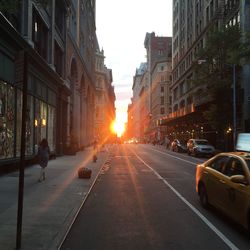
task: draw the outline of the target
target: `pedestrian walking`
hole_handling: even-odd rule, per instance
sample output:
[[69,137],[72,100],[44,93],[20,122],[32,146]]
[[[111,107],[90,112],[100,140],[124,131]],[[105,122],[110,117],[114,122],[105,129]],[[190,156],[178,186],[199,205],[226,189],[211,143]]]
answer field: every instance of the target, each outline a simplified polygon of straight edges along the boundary
[[49,148],[47,140],[44,137],[41,142],[38,149],[38,155],[37,153],[38,158],[38,162],[41,167],[40,176],[38,180],[40,183],[43,180],[45,180],[45,169],[47,166],[49,159],[50,152],[50,148]]

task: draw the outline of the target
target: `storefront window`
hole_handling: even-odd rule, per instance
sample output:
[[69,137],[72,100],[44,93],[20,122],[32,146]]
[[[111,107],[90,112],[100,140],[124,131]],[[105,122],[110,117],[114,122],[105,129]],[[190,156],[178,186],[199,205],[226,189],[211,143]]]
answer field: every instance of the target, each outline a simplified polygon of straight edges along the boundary
[[4,82],[0,81],[0,159],[9,158],[10,158],[14,156],[14,150],[13,152],[14,146],[14,99],[15,101],[14,94],[14,90],[12,86]]
[[47,138],[47,104],[41,101],[36,99],[35,104],[35,122],[34,120],[35,128],[35,152],[37,152],[38,146],[40,142],[43,138]]
[[41,131],[40,121],[41,113],[40,115],[41,108],[40,110],[41,103],[42,102],[36,99],[35,102],[35,117],[34,121],[35,129],[35,153],[37,153],[38,147],[41,140]]
[[21,153],[21,136],[22,118],[22,91],[18,89],[17,90],[17,103],[16,122],[16,156],[20,157]]
[[[14,88],[9,84],[0,80],[0,160],[9,158],[20,157],[21,153],[21,140],[22,118],[22,109],[23,101],[22,92],[20,89]],[[56,120],[56,108],[30,95],[27,95],[26,125],[26,131],[25,136],[26,142],[25,155],[31,156],[37,153],[38,145],[43,138],[47,138],[51,151],[56,151],[56,130],[55,126]]]
[[33,130],[34,126],[33,122],[34,112],[34,105],[33,100],[34,100],[32,96],[28,95],[27,100],[27,104],[26,121],[26,155],[32,155],[33,153]]
[[56,140],[55,131],[55,108],[49,105],[48,106],[48,143],[50,147],[51,152],[52,151],[55,151],[55,138]]
[[41,139],[46,138],[47,138],[46,134],[47,136],[47,104],[43,102],[42,101],[40,105],[41,111],[40,123],[41,127]]

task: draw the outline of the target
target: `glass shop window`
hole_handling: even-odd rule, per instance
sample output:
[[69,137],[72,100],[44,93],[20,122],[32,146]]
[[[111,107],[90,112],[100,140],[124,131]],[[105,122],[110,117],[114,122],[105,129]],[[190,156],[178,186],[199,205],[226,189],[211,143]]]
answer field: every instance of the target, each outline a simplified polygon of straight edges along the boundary
[[47,130],[46,132],[47,128],[47,104],[46,104],[43,102],[41,102],[41,107],[40,105],[41,111],[40,123],[41,127],[41,139],[46,138],[47,138]]
[[55,108],[49,105],[48,106],[48,143],[51,151],[55,151],[56,137],[55,123],[56,119]]
[[[50,139],[47,137],[48,121],[48,105],[45,103],[37,99],[35,101],[35,116],[34,120],[35,132],[35,136],[34,140],[35,144],[35,153],[37,153],[38,148],[39,144],[43,138],[47,138],[48,141]],[[54,138],[53,140],[55,140]]]
[[22,116],[22,91],[18,89],[17,90],[17,96],[16,105],[17,109],[16,116],[16,156],[19,157],[20,157],[21,153],[21,134]]
[[15,95],[14,88],[10,85],[4,82],[0,81],[0,159],[4,159],[14,157],[14,121],[15,121],[14,117],[15,111],[14,113],[15,105]]
[[34,132],[34,126],[33,122],[34,112],[34,99],[32,96],[28,95],[27,98],[27,103],[26,120],[26,155],[32,155],[33,153]]

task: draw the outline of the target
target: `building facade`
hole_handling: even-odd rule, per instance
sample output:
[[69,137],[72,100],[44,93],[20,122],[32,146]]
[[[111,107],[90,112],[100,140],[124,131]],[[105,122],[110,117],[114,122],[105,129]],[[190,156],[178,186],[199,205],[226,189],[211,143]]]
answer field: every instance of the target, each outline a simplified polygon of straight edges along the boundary
[[[38,145],[42,138],[47,138],[51,151],[55,154],[61,154],[63,149],[62,126],[60,121],[64,119],[63,105],[67,103],[68,91],[64,84],[64,65],[65,58],[60,51],[64,51],[66,44],[66,15],[67,5],[65,1],[60,1],[58,7],[61,10],[60,15],[51,9],[55,7],[55,1],[44,4],[35,4],[31,1],[22,1],[10,15],[6,9],[1,16],[1,40],[0,51],[1,55],[0,92],[1,113],[0,118],[0,135],[1,139],[0,154],[0,160],[7,163],[15,162],[20,156],[21,148],[21,136],[22,104],[25,98],[27,102],[26,123],[26,158],[31,158],[36,154]],[[27,95],[23,95],[23,81],[27,86]],[[54,49],[56,45],[61,46],[59,51]]]
[[[0,153],[0,165],[14,164],[19,161],[21,149],[21,136],[22,104],[27,100],[26,125],[26,132],[25,137],[26,147],[25,152],[27,160],[32,160],[36,154],[39,143],[42,138],[47,138],[52,152],[57,155],[74,153],[93,142],[94,138],[94,124],[96,85],[95,69],[97,40],[95,22],[95,0],[57,0],[41,1],[23,0],[16,6],[14,1],[13,9],[4,9],[1,4],[0,23]],[[109,106],[114,106],[114,93],[108,87],[106,95],[111,96]],[[109,82],[112,82],[112,73],[108,71]],[[23,95],[25,83],[27,86],[27,94]]]
[[95,62],[97,39],[95,31],[96,31],[95,22],[95,1],[72,0],[69,4],[67,26],[68,24],[67,35],[66,66],[66,77],[65,81],[70,91],[70,95],[68,99],[67,114],[67,136],[66,140],[70,150],[74,147],[78,149],[90,144],[93,140],[94,134],[94,122],[95,86]]
[[171,81],[172,65],[171,58],[167,58],[169,60],[156,62],[154,67],[152,70],[152,75],[151,104],[151,114],[152,114],[150,122],[150,134],[151,140],[163,141],[167,131],[165,126],[161,125],[161,119],[168,115],[172,111],[171,106],[171,102],[170,97],[169,88]]
[[114,88],[112,84],[113,79],[112,74],[112,70],[107,68],[104,63],[105,56],[104,55],[104,51],[98,48],[96,51],[96,77],[95,84],[96,82],[95,90],[96,88],[95,103],[95,118],[94,120],[95,132],[94,134],[97,140],[102,144],[106,143],[110,140],[111,130],[111,125],[115,118],[115,109],[114,105],[115,101],[115,97]]
[[[243,30],[249,30],[249,25],[246,21],[246,11],[249,7],[248,1],[226,1],[222,0],[198,1],[187,1],[173,0],[173,38],[172,53],[173,57],[172,62],[173,67],[172,82],[170,88],[172,99],[172,113],[167,116],[164,123],[169,129],[170,136],[175,137],[182,136],[184,140],[193,137],[207,137],[212,143],[216,144],[217,131],[213,131],[206,121],[202,118],[202,114],[207,107],[209,100],[207,94],[204,90],[205,85],[197,87],[192,84],[192,80],[194,76],[193,64],[198,61],[198,51],[206,46],[206,42],[208,31],[211,26],[221,29],[224,25],[230,25],[239,24]],[[237,132],[244,131],[249,131],[249,105],[248,101],[249,91],[249,87],[246,83],[249,78],[249,66],[243,66],[242,79],[240,84],[244,91],[245,98],[242,101],[242,117],[238,113],[237,120]]]
[[156,37],[154,32],[151,33],[146,33],[144,44],[147,55],[147,62],[141,64],[140,68],[136,70],[133,83],[133,93],[131,114],[133,118],[135,137],[147,142],[150,141],[160,140],[164,136],[163,126],[159,126],[158,119],[167,115],[170,110],[170,105],[169,86],[171,79],[171,64],[172,42],[171,37]]
[[146,63],[141,63],[139,68],[137,69],[135,74],[133,78],[133,84],[132,88],[133,94],[131,101],[132,101],[132,106],[129,113],[128,114],[129,116],[128,123],[130,120],[133,125],[131,127],[129,123],[128,126],[129,127],[133,128],[130,133],[132,134],[132,137],[137,139],[138,140],[142,140],[144,137],[144,126],[141,121],[143,119],[143,115],[141,112],[141,106],[145,105],[143,101],[146,101],[141,99],[142,90],[147,88],[147,86],[143,86],[148,82],[142,79],[147,79],[146,73],[147,65]]

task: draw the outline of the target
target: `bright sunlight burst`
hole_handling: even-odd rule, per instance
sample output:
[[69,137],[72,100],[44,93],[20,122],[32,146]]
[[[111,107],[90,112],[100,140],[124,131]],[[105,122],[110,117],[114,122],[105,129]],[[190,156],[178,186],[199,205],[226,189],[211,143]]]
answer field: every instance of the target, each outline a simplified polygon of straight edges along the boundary
[[120,136],[124,133],[125,129],[125,126],[123,122],[115,121],[114,122],[112,128],[113,132],[115,132],[119,138],[120,137],[122,137]]

